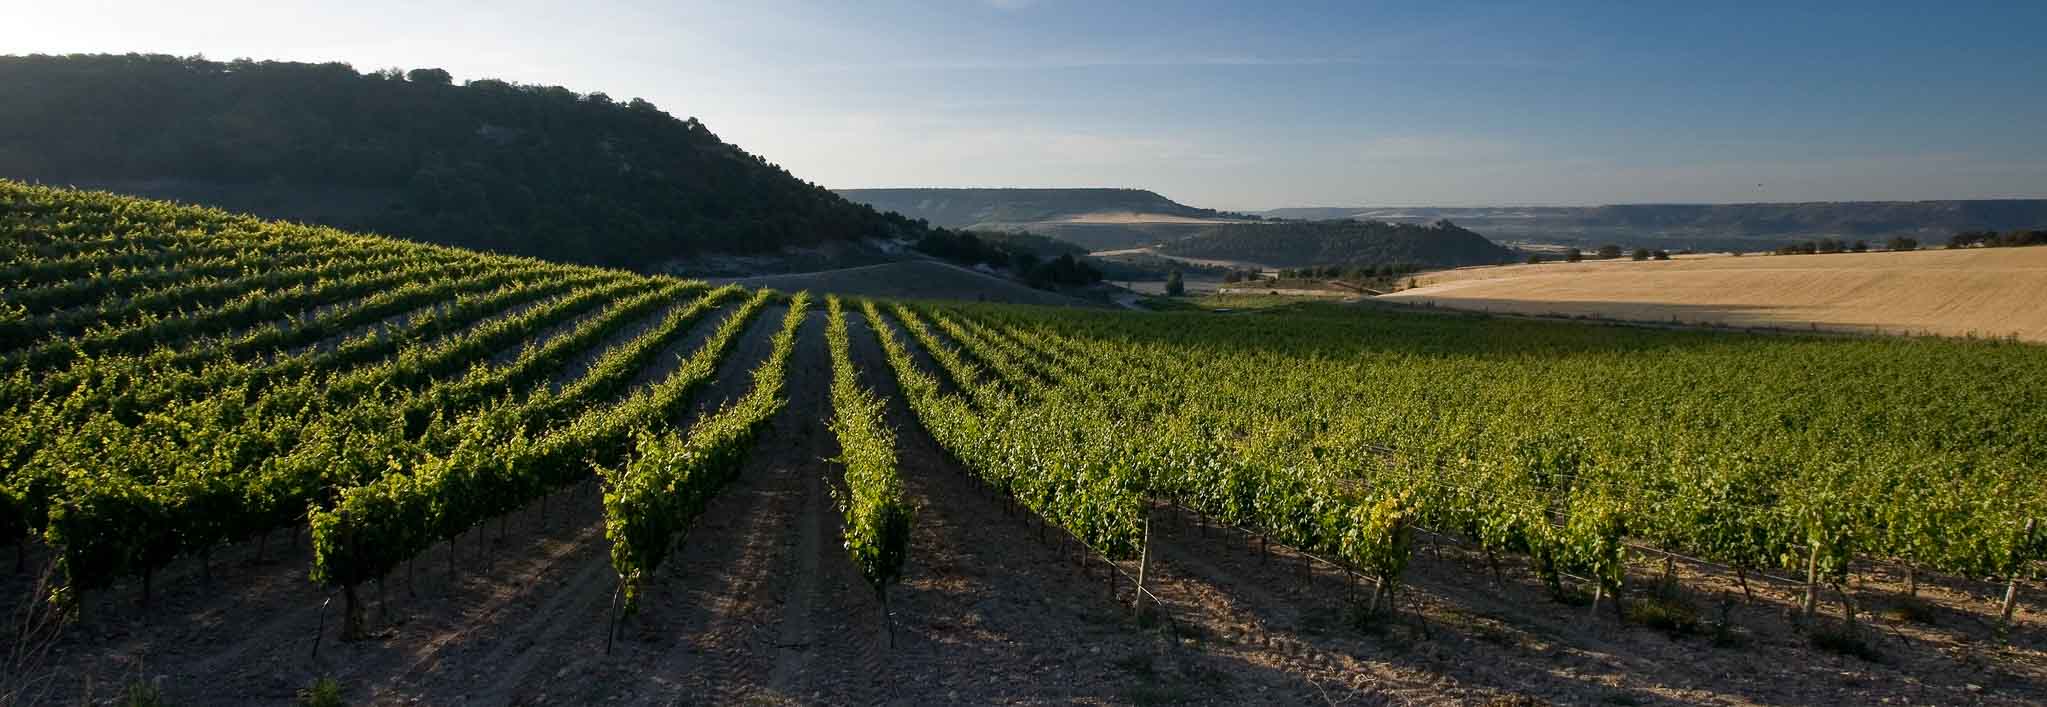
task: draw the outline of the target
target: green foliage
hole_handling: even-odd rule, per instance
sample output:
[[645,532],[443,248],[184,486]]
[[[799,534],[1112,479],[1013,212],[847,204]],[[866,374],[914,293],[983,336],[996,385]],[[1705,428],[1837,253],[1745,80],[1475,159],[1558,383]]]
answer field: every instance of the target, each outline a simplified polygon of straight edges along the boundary
[[[10,412],[0,430],[0,532],[13,539],[34,532],[53,548],[66,577],[58,601],[285,524],[304,521],[312,530],[315,581],[343,587],[378,578],[430,544],[521,506],[628,454],[634,429],[658,427],[682,409],[747,322],[774,294],[756,292],[689,361],[653,386],[627,394],[640,372],[738,289],[478,254],[99,194],[61,191],[0,182],[0,224],[9,253],[0,270],[24,286],[5,290],[26,323],[5,354],[0,401]],[[653,326],[600,352],[571,380],[550,384],[576,360],[665,308]]]
[[1225,224],[1206,228],[1189,237],[1165,243],[1160,252],[1181,257],[1254,262],[1281,267],[1411,264],[1449,266],[1505,263],[1513,261],[1513,253],[1475,233],[1443,220],[1429,225],[1348,220]]
[[1083,258],[1085,250],[1042,237],[1019,233],[950,231],[935,228],[915,243],[915,247],[922,252],[968,266],[983,265],[995,268],[1007,268],[1034,286],[1067,285],[1086,285],[1102,280],[1102,273]]
[[854,564],[879,596],[900,576],[907,554],[913,514],[905,496],[897,469],[894,434],[883,423],[884,402],[859,385],[850,352],[851,347],[840,301],[835,297],[828,297],[829,321],[827,335],[833,359],[832,406],[832,426],[841,446],[839,462],[845,467],[846,494],[838,499],[844,519],[844,544]]
[[168,703],[162,694],[161,688],[156,683],[148,683],[137,680],[129,683],[124,687],[117,703],[123,707],[162,707]]
[[[622,466],[603,469],[606,536],[612,541],[611,559],[624,591],[624,610],[628,615],[636,611],[642,584],[671,553],[682,535],[720,489],[737,474],[757,434],[788,401],[781,393],[786,366],[810,300],[806,292],[794,296],[767,358],[753,371],[752,389],[735,403],[699,419],[686,433],[645,431],[659,420],[639,419],[634,449]],[[718,332],[722,336],[738,332],[735,327]]]
[[320,677],[309,686],[301,689],[296,693],[294,704],[300,707],[347,707],[342,688],[338,681],[331,677]]
[[[1821,583],[1840,583],[1857,557],[1902,558],[1930,571],[2004,578],[2043,557],[2042,532],[2025,526],[2047,499],[2038,464],[2047,454],[2047,424],[2034,392],[2047,382],[2047,361],[2030,345],[1984,342],[1807,339],[1670,331],[1621,331],[1559,324],[1365,311],[1323,304],[1259,316],[1047,312],[1017,307],[961,306],[900,319],[971,401],[912,404],[935,437],[951,426],[1006,440],[1001,455],[978,456],[967,442],[954,455],[1028,506],[1080,519],[1089,499],[1033,492],[1041,459],[1071,447],[1098,448],[1119,461],[1116,488],[1140,496],[1172,498],[1220,521],[1244,525],[1290,544],[1398,573],[1401,543],[1375,505],[1405,493],[1414,526],[1469,537],[1489,553],[1526,553],[1541,576],[1559,591],[1564,573],[1595,579],[1608,594],[1622,588],[1630,544],[1648,544],[1749,570],[1815,571]],[[1014,407],[1053,417],[1036,429],[1017,423]],[[939,322],[952,344],[920,333],[920,319]],[[1804,370],[1796,380],[1753,376],[1756,370]]]
[[643,267],[701,251],[752,251],[872,238],[917,238],[928,230],[918,222],[852,202],[724,141],[694,118],[679,119],[638,98],[624,103],[558,88],[478,79],[456,87],[445,70],[414,69],[398,82],[341,65],[132,55],[0,56],[0,84],[10,88],[0,108],[0,174],[65,183],[152,180],[183,199],[460,246],[597,265]]

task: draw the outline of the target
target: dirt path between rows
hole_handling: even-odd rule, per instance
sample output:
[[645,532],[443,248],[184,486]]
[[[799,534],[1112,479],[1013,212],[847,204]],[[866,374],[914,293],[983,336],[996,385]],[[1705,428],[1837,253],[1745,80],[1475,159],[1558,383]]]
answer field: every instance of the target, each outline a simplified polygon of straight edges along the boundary
[[864,317],[849,320],[849,332],[862,382],[888,401],[887,420],[898,436],[897,450],[907,495],[917,509],[903,582],[891,592],[896,644],[888,659],[887,699],[898,704],[1083,703],[1123,702],[1142,699],[1140,674],[1150,672],[1165,642],[1134,626],[1121,603],[1110,599],[1100,565],[1085,573],[1070,554],[1034,540],[1036,532],[1019,517],[1005,515],[1002,504],[979,490],[916,422]]

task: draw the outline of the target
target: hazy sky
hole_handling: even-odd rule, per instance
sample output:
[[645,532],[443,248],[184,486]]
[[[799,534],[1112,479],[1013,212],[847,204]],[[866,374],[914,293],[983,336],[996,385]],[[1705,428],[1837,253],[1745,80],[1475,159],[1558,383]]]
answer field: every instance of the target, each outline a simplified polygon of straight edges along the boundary
[[1421,4],[1011,0],[790,2],[771,0],[716,2],[436,2],[432,0],[99,2],[11,0],[0,21],[0,53],[130,52],[348,62],[359,68],[443,66],[461,79],[491,77],[650,100],[677,116],[697,116],[723,137],[826,186],[1128,186],[1150,188],[1190,204],[1234,209],[1314,205],[1776,201],[2047,196],[2047,2],[1773,2]]

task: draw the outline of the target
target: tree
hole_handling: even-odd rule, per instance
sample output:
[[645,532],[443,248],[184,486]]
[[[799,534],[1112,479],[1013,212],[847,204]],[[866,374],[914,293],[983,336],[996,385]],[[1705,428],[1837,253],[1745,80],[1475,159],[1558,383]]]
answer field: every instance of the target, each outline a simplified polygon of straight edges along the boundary
[[1176,269],[1170,272],[1166,281],[1165,290],[1167,295],[1176,297],[1185,295],[1185,289],[1182,274],[1180,270]]
[[1892,251],[1913,251],[1919,249],[1919,243],[1916,239],[1901,236],[1890,239],[1887,244],[1887,248]]
[[1615,259],[1621,256],[1622,250],[1619,245],[1608,244],[1600,247],[1597,252],[1600,259]]
[[416,83],[431,85],[446,86],[452,84],[452,77],[450,73],[442,69],[436,68],[418,68],[405,73],[407,80]]
[[1041,260],[1036,254],[1024,251],[1019,251],[1011,254],[1009,265],[1014,273],[1027,276],[1039,267]]
[[1565,259],[1569,262],[1580,262],[1585,258],[1583,253],[1579,248],[1573,247],[1567,249]]
[[1633,261],[1647,261],[1651,256],[1651,252],[1646,248],[1638,247],[1630,254]]
[[1652,256],[1654,260],[1663,261],[1667,261],[1671,259],[1671,255],[1668,251],[1662,250],[1655,250]]
[[1866,240],[1856,240],[1852,247],[1853,252],[1861,253],[1866,252],[1871,248]]
[[1527,257],[1525,262],[1530,265],[1539,264],[1543,262],[1542,256],[1540,254],[1530,253]]

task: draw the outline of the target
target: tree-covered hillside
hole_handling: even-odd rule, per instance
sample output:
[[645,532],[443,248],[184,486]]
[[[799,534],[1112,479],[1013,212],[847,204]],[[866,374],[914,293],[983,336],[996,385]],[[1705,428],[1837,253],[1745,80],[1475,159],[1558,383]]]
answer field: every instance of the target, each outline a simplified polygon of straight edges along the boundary
[[1230,215],[1214,210],[1183,205],[1150,190],[1119,188],[887,188],[839,190],[839,194],[856,202],[926,220],[933,225],[952,228],[1031,223],[1097,213],[1130,213],[1195,218],[1222,218]]
[[602,94],[487,79],[457,85],[439,69],[361,73],[348,65],[206,60],[153,55],[0,56],[0,177],[99,187],[209,203],[266,215],[381,231],[419,240],[590,264],[641,267],[693,252],[752,251],[876,236],[922,236],[921,225],[853,203],[720,139],[696,119],[679,119],[640,99],[619,102]]
[[1513,253],[1480,235],[1443,220],[1427,225],[1341,220],[1337,221],[1298,221],[1211,226],[1188,238],[1166,243],[1161,250],[1168,254],[1181,257],[1252,262],[1275,267],[1299,267],[1315,265],[1394,265],[1462,266],[1511,262]]

